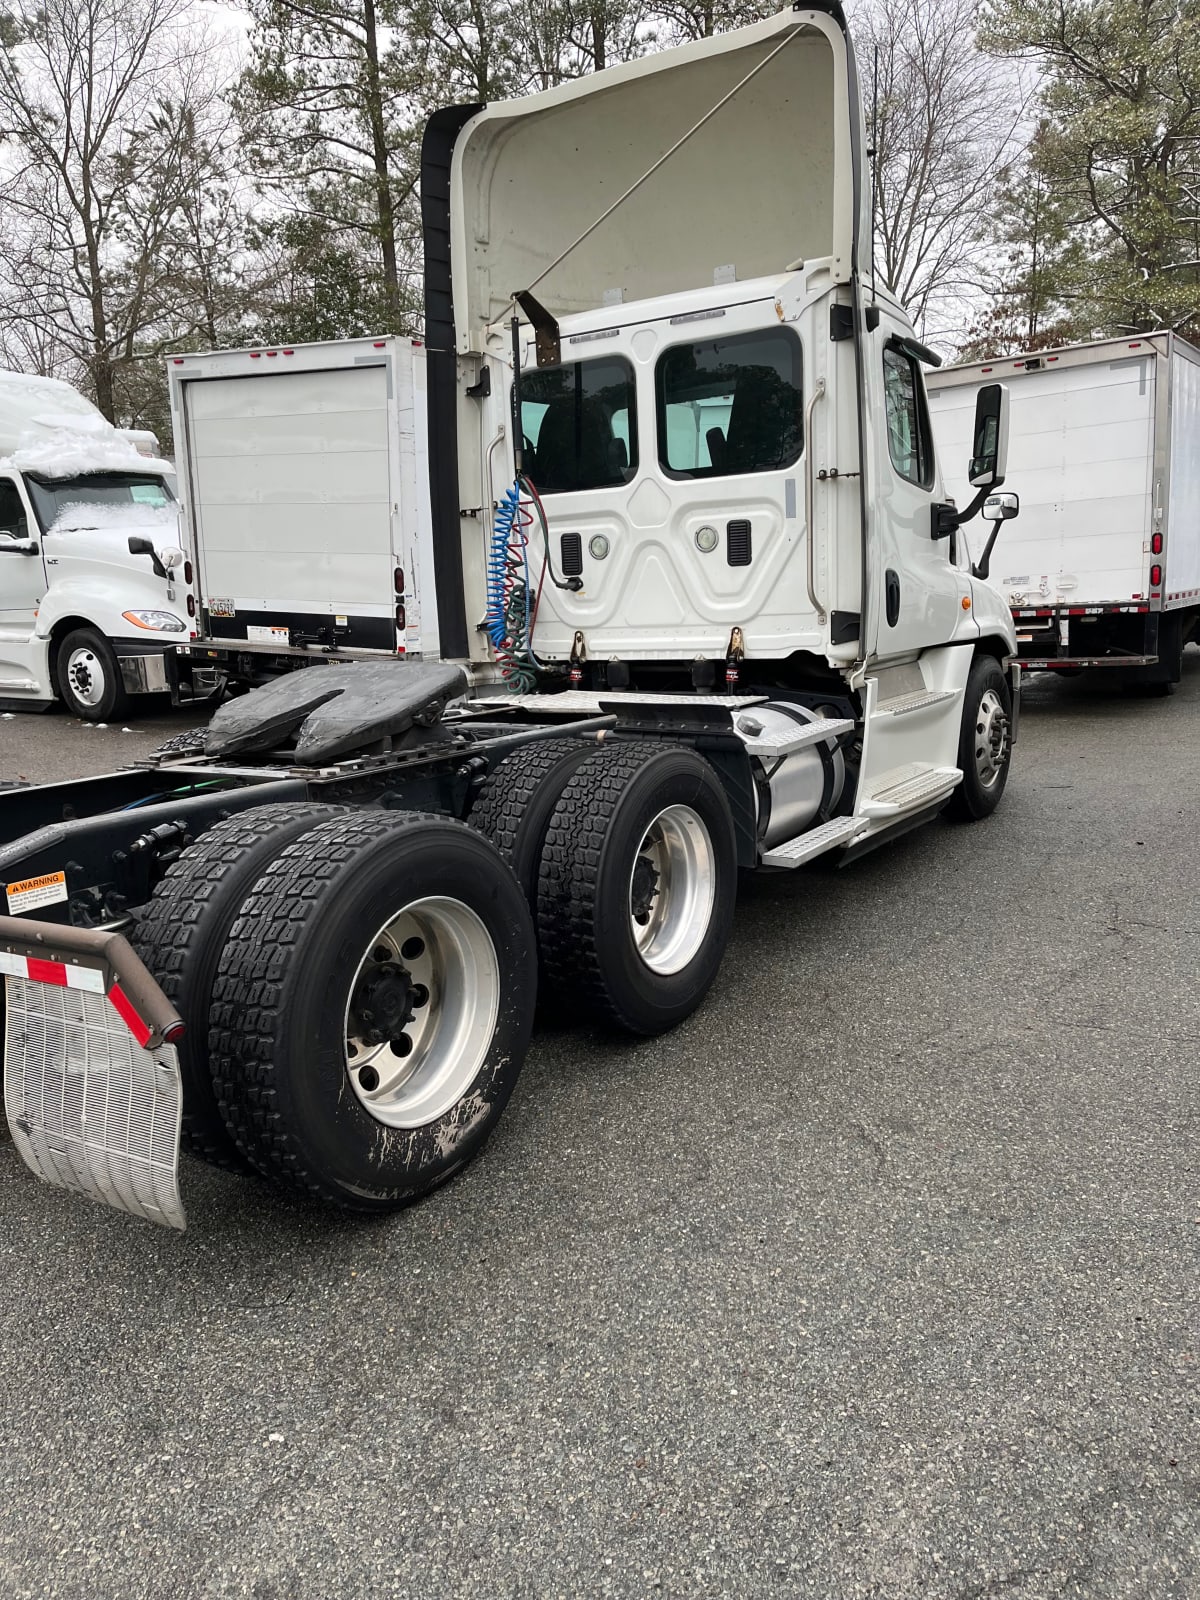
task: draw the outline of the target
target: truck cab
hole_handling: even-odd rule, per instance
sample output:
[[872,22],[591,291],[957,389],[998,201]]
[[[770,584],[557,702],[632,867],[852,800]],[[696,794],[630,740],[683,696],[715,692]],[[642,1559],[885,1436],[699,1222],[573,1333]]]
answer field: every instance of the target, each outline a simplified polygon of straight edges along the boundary
[[[922,366],[938,361],[916,338],[907,314],[871,271],[869,188],[854,60],[839,7],[798,7],[738,32],[653,56],[521,101],[442,111],[426,134],[426,240],[431,406],[442,422],[433,486],[443,650],[511,683],[551,687],[558,672],[577,690],[727,694],[762,690],[812,708],[831,701],[862,722],[860,796],[886,796],[889,817],[943,803],[956,783],[968,679],[977,657],[994,659],[1016,701],[1015,637],[1008,607],[986,578],[987,562],[959,561],[958,512],[948,500],[932,434]],[[516,472],[526,485],[523,558],[533,590],[518,666],[478,622],[489,610],[490,508],[500,503]],[[973,513],[1004,478],[1002,460],[972,458]],[[1007,393],[995,386],[976,424],[997,445],[1006,429]]]
[[179,546],[177,506],[169,463],[143,454],[67,383],[4,372],[0,383],[0,700],[10,709],[46,709],[59,700],[84,720],[103,721],[126,714],[134,697],[167,689],[166,656],[191,630],[185,553]]

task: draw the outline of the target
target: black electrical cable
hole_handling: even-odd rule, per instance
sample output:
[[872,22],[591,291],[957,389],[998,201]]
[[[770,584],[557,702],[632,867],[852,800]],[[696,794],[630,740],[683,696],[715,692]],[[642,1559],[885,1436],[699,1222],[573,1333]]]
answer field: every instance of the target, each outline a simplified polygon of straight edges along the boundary
[[561,590],[572,592],[579,592],[583,586],[582,578],[576,577],[560,579],[555,571],[550,551],[550,538],[547,518],[539,495],[532,481],[522,472],[518,472],[517,477],[518,484],[527,492],[537,511],[543,537],[546,569],[554,585]]

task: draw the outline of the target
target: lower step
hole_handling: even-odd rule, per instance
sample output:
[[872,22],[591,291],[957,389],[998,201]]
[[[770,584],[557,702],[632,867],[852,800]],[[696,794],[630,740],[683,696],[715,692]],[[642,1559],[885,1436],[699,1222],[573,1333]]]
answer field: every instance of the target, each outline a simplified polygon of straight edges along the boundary
[[955,694],[951,691],[919,690],[915,692],[879,702],[876,708],[876,714],[895,717],[910,713],[955,698]]
[[942,795],[948,796],[962,779],[960,769],[949,767],[933,767],[914,763],[884,775],[882,782],[864,796],[860,806],[861,816],[872,820],[894,816],[933,802]]
[[867,826],[867,819],[860,817],[837,817],[795,838],[772,847],[763,854],[762,865],[784,868],[794,868],[841,844],[847,843]]

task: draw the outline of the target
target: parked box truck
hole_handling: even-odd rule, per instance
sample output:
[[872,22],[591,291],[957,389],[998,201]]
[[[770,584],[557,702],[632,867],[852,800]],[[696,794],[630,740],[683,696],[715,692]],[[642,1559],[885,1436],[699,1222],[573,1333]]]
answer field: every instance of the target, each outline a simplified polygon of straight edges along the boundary
[[438,654],[437,609],[422,603],[426,579],[432,590],[424,348],[408,338],[379,338],[235,350],[169,358],[167,369],[183,515],[194,553],[200,630],[198,640],[178,653],[181,686],[209,687],[217,673],[235,687],[248,687],[316,659]]
[[997,580],[1013,612],[1022,664],[1032,669],[1118,668],[1159,692],[1168,692],[1180,678],[1182,649],[1200,627],[1200,351],[1169,331],[1098,342],[942,369],[930,376],[930,402],[940,451],[953,464],[969,449],[976,394],[981,386],[1002,379],[1011,391],[1009,479],[1020,497],[1021,519],[1005,537]]

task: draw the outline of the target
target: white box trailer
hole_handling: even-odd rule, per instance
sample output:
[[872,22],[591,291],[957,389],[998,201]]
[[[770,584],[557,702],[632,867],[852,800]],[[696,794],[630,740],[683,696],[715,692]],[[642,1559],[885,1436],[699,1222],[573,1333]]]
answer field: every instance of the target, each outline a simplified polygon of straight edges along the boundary
[[[424,348],[408,338],[388,337],[226,351],[170,358],[168,375],[182,505],[194,552],[200,638],[179,652],[177,673],[184,686],[222,674],[235,684],[255,684],[314,659],[438,655],[439,642],[432,593]],[[422,606],[423,582],[429,576],[429,605]]]
[[978,387],[1001,379],[1012,391],[1008,487],[1020,494],[1021,514],[1001,543],[997,581],[1011,605],[1024,667],[1054,670],[1102,667],[1130,669],[1140,680],[1167,690],[1179,679],[1182,648],[1200,624],[1200,352],[1174,334],[1161,332],[946,368],[929,375],[930,400],[940,457],[953,464],[968,455]]

